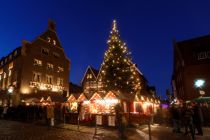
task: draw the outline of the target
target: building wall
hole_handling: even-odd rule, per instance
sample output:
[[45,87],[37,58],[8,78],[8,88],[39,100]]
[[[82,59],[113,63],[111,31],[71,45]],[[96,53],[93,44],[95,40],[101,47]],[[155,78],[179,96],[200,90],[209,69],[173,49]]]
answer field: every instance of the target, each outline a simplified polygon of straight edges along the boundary
[[[5,71],[9,75],[9,65],[13,62],[13,66],[11,70],[11,85],[15,88],[14,92],[12,96],[13,104],[17,105],[21,100],[23,94],[34,94],[34,93],[38,94],[43,91],[48,92],[65,93],[69,94],[69,81],[70,61],[67,57],[58,39],[55,31],[50,29],[46,29],[48,30],[32,42],[23,41],[21,48],[18,49],[18,57],[11,59],[11,62],[6,63],[0,67],[0,74],[2,78]],[[3,90],[3,81],[4,80],[0,80],[0,92],[7,92],[9,87],[8,83]],[[35,81],[34,74],[39,72],[40,76],[40,81]],[[35,60],[41,61],[41,65],[36,65]],[[53,68],[49,69],[47,64],[53,65]],[[50,84],[49,81],[51,80],[47,80],[47,76],[52,78]],[[43,49],[47,50],[48,53],[43,53]],[[62,85],[57,85],[59,84],[58,80],[61,81]],[[6,77],[6,84],[8,81]],[[2,70],[3,74],[1,74]],[[59,78],[63,80],[59,80]]]
[[174,67],[172,79],[173,86],[174,92],[177,98],[184,100],[192,100],[192,99],[200,97],[199,91],[195,86],[194,84],[196,79],[201,79],[205,80],[205,84],[203,88],[201,90],[205,91],[205,96],[210,96],[210,48],[209,50],[210,42],[210,36],[205,36],[197,38],[196,38],[180,42],[178,42],[174,43]]

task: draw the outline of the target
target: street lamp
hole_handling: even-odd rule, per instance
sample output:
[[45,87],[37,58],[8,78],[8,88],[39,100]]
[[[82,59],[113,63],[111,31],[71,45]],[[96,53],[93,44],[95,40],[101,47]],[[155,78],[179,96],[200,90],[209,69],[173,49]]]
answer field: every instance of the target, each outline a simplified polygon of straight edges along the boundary
[[199,93],[201,96],[201,98],[204,94],[205,96],[205,91],[202,90],[202,88],[203,88],[205,84],[205,80],[201,79],[196,79],[194,82],[194,86],[198,89]]

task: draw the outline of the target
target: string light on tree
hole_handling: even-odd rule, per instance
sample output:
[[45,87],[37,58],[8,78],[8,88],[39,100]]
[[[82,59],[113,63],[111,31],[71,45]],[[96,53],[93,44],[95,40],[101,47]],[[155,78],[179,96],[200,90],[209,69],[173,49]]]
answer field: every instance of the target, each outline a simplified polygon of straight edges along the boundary
[[106,91],[113,90],[120,91],[126,93],[132,93],[136,92],[136,88],[139,82],[139,80],[137,74],[135,73],[136,69],[136,68],[132,61],[130,54],[126,45],[120,38],[116,20],[114,20],[112,25],[112,29],[110,32],[109,38],[107,42],[108,48],[109,49],[105,52],[104,59],[104,60],[101,67],[102,72],[100,76],[103,82],[104,80],[105,89]]

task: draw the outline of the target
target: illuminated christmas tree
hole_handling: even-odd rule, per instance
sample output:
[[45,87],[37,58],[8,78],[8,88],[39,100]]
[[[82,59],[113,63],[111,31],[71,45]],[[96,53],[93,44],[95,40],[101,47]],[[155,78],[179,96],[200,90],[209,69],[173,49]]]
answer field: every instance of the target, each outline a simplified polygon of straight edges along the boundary
[[110,33],[109,38],[107,42],[108,46],[108,50],[105,52],[104,59],[103,64],[102,62],[99,78],[99,82],[103,83],[102,84],[103,89],[106,91],[112,90],[119,91],[123,93],[135,93],[139,88],[140,90],[140,81],[139,74],[135,65],[132,61],[131,56],[131,54],[126,46],[126,45],[120,38],[119,32],[117,28],[117,24],[115,20],[114,19],[112,29]]

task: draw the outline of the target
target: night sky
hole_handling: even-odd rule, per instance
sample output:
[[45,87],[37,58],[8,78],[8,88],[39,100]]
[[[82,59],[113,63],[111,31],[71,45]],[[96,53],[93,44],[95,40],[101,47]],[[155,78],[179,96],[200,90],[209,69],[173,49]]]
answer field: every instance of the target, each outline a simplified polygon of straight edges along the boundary
[[165,90],[170,87],[170,83],[173,64],[172,42],[173,38],[179,41],[199,36],[210,34],[210,1],[206,0],[199,1],[187,0],[135,0],[137,1],[129,0],[125,1],[121,0],[59,0],[55,1],[51,0],[36,0],[32,1],[9,0],[0,2],[0,57],[5,56],[17,47],[21,45],[22,40],[33,40],[47,29],[48,20],[53,19],[56,23],[58,36],[67,55],[71,61],[70,80],[74,83],[79,84],[88,65],[91,65],[98,69],[103,60],[104,53],[107,48],[106,42],[111,28],[112,20],[116,18],[122,39],[126,42],[127,46],[132,53],[133,62],[137,64],[140,70],[148,80],[150,85],[156,86],[159,95],[165,96]]

